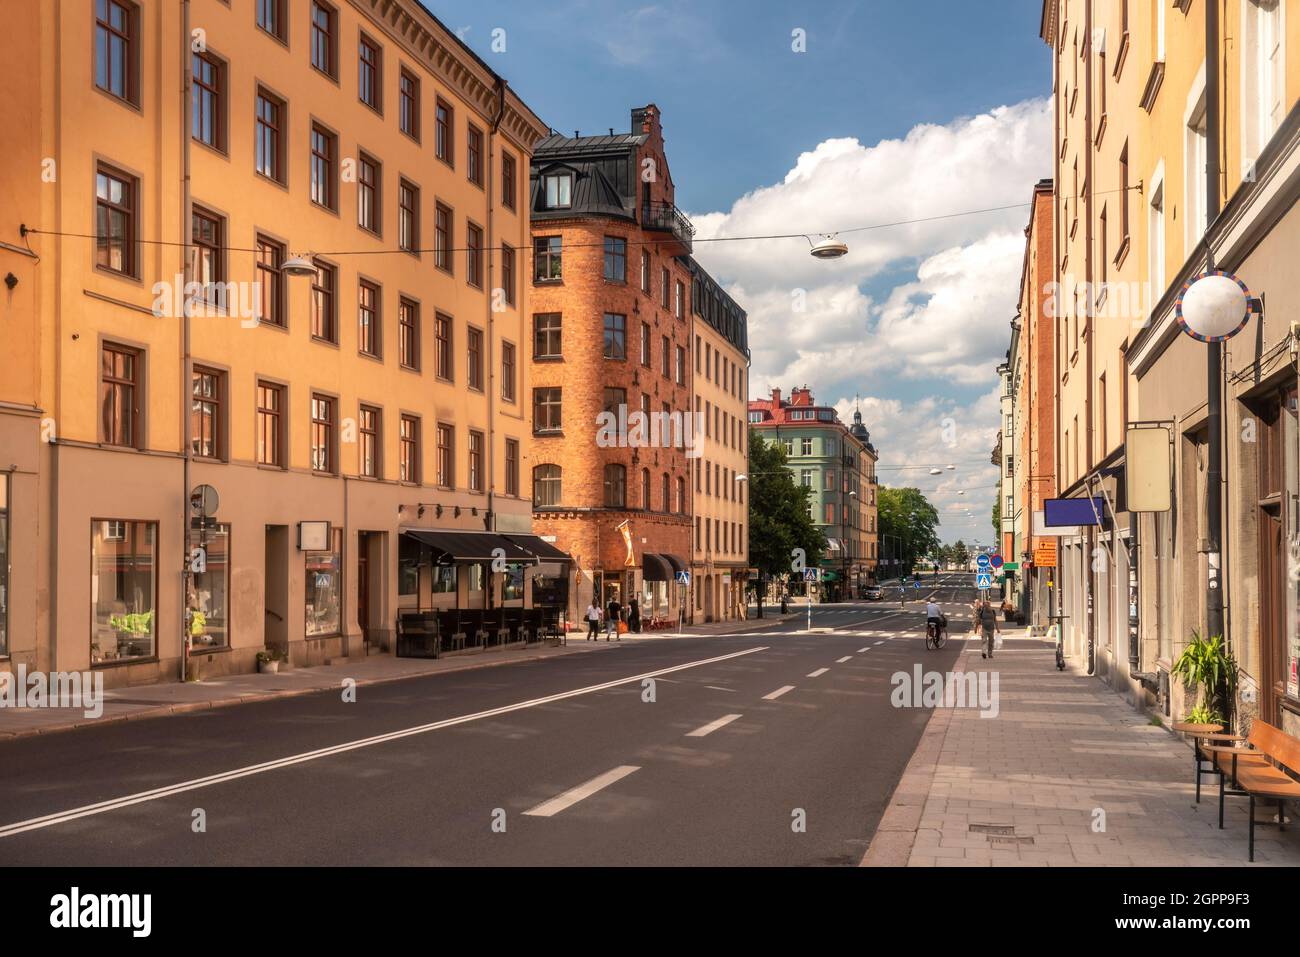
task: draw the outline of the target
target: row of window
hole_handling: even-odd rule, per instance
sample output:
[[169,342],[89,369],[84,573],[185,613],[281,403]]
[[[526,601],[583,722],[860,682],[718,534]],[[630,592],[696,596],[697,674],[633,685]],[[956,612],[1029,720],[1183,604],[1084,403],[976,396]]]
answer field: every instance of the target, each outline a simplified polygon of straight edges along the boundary
[[[688,512],[686,483],[683,477],[672,478],[668,472],[660,474],[657,509],[652,497],[653,481],[650,469],[642,468],[640,476],[639,507],[645,510],[684,515]],[[559,464],[545,463],[533,468],[533,503],[536,508],[563,508],[562,468]],[[610,508],[628,508],[627,468],[622,464],[610,463],[603,468],[603,505]]]
[[[839,454],[839,442],[837,438],[827,436],[822,438],[822,456],[834,456]],[[813,456],[814,440],[810,437],[800,437],[799,442],[799,456]],[[795,440],[787,438],[781,440],[787,458],[795,455]]]
[[[142,18],[139,5],[129,0],[96,0],[95,83],[100,89],[140,109],[141,101]],[[191,134],[195,140],[224,153],[228,151],[229,62],[208,47],[191,55]],[[288,104],[267,89],[258,88],[255,144],[257,172],[281,184],[285,183],[285,121]],[[337,83],[339,77],[339,10],[325,0],[311,0],[309,56],[312,67]],[[384,111],[383,45],[363,30],[358,32],[357,61],[357,98],[381,116]],[[419,144],[422,134],[421,77],[403,63],[398,67],[398,124],[400,131]],[[312,201],[336,210],[337,180],[327,176],[330,152],[329,132],[312,124]],[[434,97],[434,155],[454,169],[456,163],[455,108],[439,95]],[[287,0],[256,0],[256,24],[263,32],[288,44]],[[483,188],[485,168],[485,133],[480,127],[466,121],[465,165],[468,181]],[[501,169],[501,202],[507,209],[515,209],[518,190],[516,159],[503,150]]]
[[705,431],[705,438],[717,438],[719,442],[739,451],[747,439],[740,419],[723,410],[706,399],[701,406],[700,395],[695,398],[695,408],[697,412],[703,412]]
[[[746,387],[744,381],[745,369],[734,362],[719,349],[714,349],[709,342],[696,335],[695,339],[696,371],[697,376],[702,374],[706,380],[717,384],[735,398],[740,398],[746,394]],[[701,358],[701,345],[703,349]]]
[[[361,402],[355,422],[341,422],[338,397],[313,391],[310,402],[310,443],[312,471],[338,475],[340,433],[359,443],[359,476],[379,479],[391,477],[384,461],[384,408]],[[103,346],[101,374],[101,441],[108,445],[143,448],[144,360],[140,350],[108,342]],[[193,455],[219,460],[227,460],[230,399],[225,371],[197,364],[192,370],[190,447]],[[256,460],[259,465],[288,468],[287,385],[269,380],[256,381]],[[403,412],[398,419],[398,461],[394,479],[404,482],[423,483],[422,416]],[[436,469],[434,485],[456,489],[456,426],[440,422],[435,425]],[[467,453],[468,473],[463,487],[474,493],[485,490],[485,433],[469,429]],[[505,495],[518,495],[520,448],[518,439],[505,439]]]
[[[96,262],[99,267],[133,278],[139,278],[138,232],[140,187],[137,177],[102,162],[96,168]],[[205,298],[215,303],[228,292],[224,287],[230,274],[227,253],[228,226],[224,216],[197,203],[193,206],[191,236],[197,258],[195,280],[201,284]],[[284,292],[281,267],[287,255],[284,243],[257,233],[255,241],[255,276],[261,287],[255,306],[258,321],[284,326]],[[398,189],[398,245],[418,256],[420,247],[420,188],[402,177]],[[380,169],[363,156],[358,187],[358,221],[363,228],[379,230]],[[453,254],[454,211],[443,203],[436,202],[434,220],[434,265],[454,275]],[[484,229],[466,219],[464,252],[467,284],[482,290],[486,276]],[[514,249],[503,242],[500,249],[500,290],[506,306],[515,304],[516,258]],[[313,301],[331,305],[336,287],[336,266],[323,258],[314,260],[320,272],[314,285]],[[334,328],[332,321],[323,316],[321,330]],[[333,335],[322,334],[318,337],[337,342]]]
[[[557,283],[563,280],[563,242],[561,236],[534,236],[534,269],[533,278],[535,283]],[[627,240],[623,237],[605,236],[603,242],[603,278],[607,281],[626,284],[627,279]],[[685,284],[680,280],[673,280],[668,267],[662,267],[660,275],[660,301],[663,309],[670,309],[677,319],[685,319]],[[642,250],[641,289],[647,294],[651,294],[651,258],[648,250]]]
[[723,554],[745,554],[744,524],[705,517],[695,516],[695,538],[696,548],[707,552],[716,549]]
[[735,502],[743,505],[745,501],[744,490],[744,483],[732,469],[704,460],[697,459],[695,463],[695,492]]

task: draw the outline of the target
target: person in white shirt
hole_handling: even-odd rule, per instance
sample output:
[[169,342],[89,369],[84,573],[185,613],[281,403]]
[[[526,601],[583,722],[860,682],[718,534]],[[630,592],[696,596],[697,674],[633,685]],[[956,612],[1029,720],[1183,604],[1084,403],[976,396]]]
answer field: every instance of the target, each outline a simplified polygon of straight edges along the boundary
[[931,599],[927,603],[926,609],[927,621],[927,626],[932,623],[936,626],[936,634],[941,634],[946,631],[946,627],[947,621],[939,605]]
[[599,631],[601,616],[600,610],[596,608],[594,602],[589,604],[585,614],[589,627],[588,640],[598,640],[597,636]]

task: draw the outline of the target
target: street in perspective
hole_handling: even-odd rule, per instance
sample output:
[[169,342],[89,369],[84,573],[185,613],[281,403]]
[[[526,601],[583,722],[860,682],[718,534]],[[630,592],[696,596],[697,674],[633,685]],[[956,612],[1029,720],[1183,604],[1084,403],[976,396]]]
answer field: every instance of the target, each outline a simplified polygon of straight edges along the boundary
[[[12,876],[11,923],[20,939],[194,940],[198,903],[237,899],[246,919],[200,931],[213,944],[290,931],[289,915],[389,898],[383,933],[417,934],[445,900],[463,916],[530,925],[564,903],[638,902],[673,867],[673,900],[713,897],[720,867],[736,897],[843,904],[961,940],[961,922],[933,921],[959,899],[1011,941],[1189,931],[1221,940],[1287,923],[1282,869],[1300,860],[1300,284],[1300,0],[562,1],[549,5],[459,0],[7,0],[0,50],[0,865]],[[291,926],[295,942],[345,946],[363,927]]]

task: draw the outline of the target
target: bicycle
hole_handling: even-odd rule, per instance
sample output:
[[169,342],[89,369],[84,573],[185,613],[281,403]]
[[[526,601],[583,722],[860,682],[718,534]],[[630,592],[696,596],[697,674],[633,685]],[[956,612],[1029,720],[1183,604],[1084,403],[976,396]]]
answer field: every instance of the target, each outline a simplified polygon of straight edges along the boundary
[[947,631],[946,624],[941,622],[937,623],[928,619],[926,627],[926,648],[937,650],[942,648],[947,638]]

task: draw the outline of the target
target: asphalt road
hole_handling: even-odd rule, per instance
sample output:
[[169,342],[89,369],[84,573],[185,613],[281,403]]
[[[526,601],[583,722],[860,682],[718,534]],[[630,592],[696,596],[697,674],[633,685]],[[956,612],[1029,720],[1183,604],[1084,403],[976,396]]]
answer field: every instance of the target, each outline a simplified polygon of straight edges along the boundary
[[930,712],[890,705],[891,675],[921,662],[927,670],[950,671],[962,642],[932,652],[924,647],[924,601],[933,592],[952,617],[972,595],[973,576],[949,574],[911,590],[903,608],[895,585],[882,602],[814,605],[813,628],[833,631],[801,634],[802,615],[775,627],[743,622],[730,635],[637,641],[591,653],[359,687],[355,703],[326,693],[0,742],[0,865],[378,865],[853,865],[861,858]]

